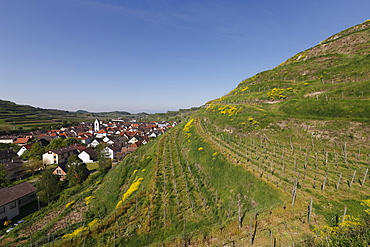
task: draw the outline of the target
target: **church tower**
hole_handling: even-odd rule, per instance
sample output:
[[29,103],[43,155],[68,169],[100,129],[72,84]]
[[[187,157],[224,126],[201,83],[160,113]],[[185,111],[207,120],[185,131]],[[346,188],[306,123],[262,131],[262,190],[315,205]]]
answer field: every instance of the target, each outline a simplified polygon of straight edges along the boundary
[[100,131],[100,122],[97,118],[94,122],[94,131],[95,133],[99,131]]

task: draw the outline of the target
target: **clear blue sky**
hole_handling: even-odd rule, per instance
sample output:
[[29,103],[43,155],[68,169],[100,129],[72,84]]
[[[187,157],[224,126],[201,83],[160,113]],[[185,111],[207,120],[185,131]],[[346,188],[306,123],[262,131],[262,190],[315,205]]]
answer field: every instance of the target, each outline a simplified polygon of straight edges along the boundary
[[210,100],[220,97],[235,88],[239,82],[261,71],[271,69],[295,54],[313,46],[337,32],[370,19],[370,0],[364,0],[205,0],[27,0],[0,0],[0,99],[45,108],[72,110],[83,109],[96,112],[122,110],[134,113],[143,111],[151,113],[199,106]]

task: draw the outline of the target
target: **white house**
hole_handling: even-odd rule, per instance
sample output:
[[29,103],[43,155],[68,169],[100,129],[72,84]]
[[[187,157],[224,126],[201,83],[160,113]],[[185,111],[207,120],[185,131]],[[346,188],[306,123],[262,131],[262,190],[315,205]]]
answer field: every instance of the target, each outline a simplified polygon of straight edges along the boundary
[[131,139],[127,142],[131,144],[138,142],[139,141],[135,136],[131,138]]
[[100,130],[99,131],[95,133],[95,137],[98,138],[103,138],[107,136],[108,134],[106,130],[102,129]]
[[115,146],[108,146],[104,148],[103,151],[106,155],[109,158],[113,160],[116,157],[117,153],[121,151],[121,147]]
[[85,163],[91,163],[96,161],[97,159],[97,154],[93,149],[89,148],[84,150],[77,156]]
[[18,215],[21,209],[19,208],[36,200],[36,189],[33,185],[28,182],[24,182],[10,187],[0,188],[0,225]]
[[16,138],[17,137],[9,136],[1,136],[0,139],[0,143],[13,143],[13,142]]
[[113,142],[109,137],[104,137],[103,140],[103,142],[107,143],[109,145],[113,145],[114,144],[114,140]]
[[91,143],[91,138],[85,135],[80,135],[76,138],[81,141],[81,143],[88,145]]
[[109,159],[114,159],[115,154],[114,150],[110,147],[105,147],[103,150],[104,154],[105,152],[106,157],[111,158]]
[[32,145],[28,144],[24,145],[19,149],[19,151],[17,153],[17,154],[20,158],[26,150],[31,150]]
[[103,140],[100,138],[95,138],[90,144],[91,147],[95,147],[101,143],[103,143]]
[[69,157],[70,157],[77,152],[75,147],[72,145],[70,146],[64,147],[48,151],[48,152],[43,154],[43,164],[59,164],[67,161]]

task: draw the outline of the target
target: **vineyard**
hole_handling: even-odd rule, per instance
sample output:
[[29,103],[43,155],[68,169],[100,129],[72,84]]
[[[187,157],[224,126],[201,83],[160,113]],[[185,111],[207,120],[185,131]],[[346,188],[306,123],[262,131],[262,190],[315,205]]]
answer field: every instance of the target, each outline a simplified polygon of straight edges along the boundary
[[[313,229],[326,225],[335,225],[347,215],[359,216],[364,209],[358,201],[368,198],[370,182],[366,180],[368,176],[369,151],[368,147],[358,148],[345,141],[336,145],[327,145],[303,133],[279,138],[279,134],[257,131],[244,133],[221,127],[222,121],[211,121],[206,111],[156,140],[154,145],[143,147],[116,166],[101,181],[99,176],[84,185],[84,192],[65,198],[60,204],[58,214],[48,213],[56,218],[42,230],[42,226],[38,224],[38,232],[43,231],[49,234],[41,243],[50,243],[54,246],[61,246],[67,243],[78,246],[107,245],[145,246],[149,245],[160,246],[163,242],[166,246],[187,245],[205,246],[224,244],[234,244],[238,246],[246,243],[258,245],[276,244],[280,246],[301,244]],[[80,213],[85,219],[79,222],[72,219],[77,215],[70,213],[80,207]],[[31,231],[29,229],[18,232],[23,236]],[[75,222],[69,226],[59,227],[65,222]],[[51,229],[58,230],[56,235]],[[81,200],[85,203],[74,203]]]
[[[366,181],[368,175],[369,159],[368,154],[370,150],[367,148],[361,150],[361,147],[352,147],[346,142],[340,143],[336,146],[324,146],[312,138],[293,140],[290,138],[289,143],[285,143],[267,136],[265,133],[249,134],[230,134],[218,131],[214,126],[203,121],[199,121],[197,125],[199,132],[228,157],[236,163],[241,165],[256,174],[267,182],[273,184],[285,192],[292,192],[290,202],[293,207],[296,199],[304,200],[308,202],[312,199],[314,204],[319,205],[325,205],[329,198],[336,198],[340,200],[331,201],[332,206],[326,213],[324,208],[317,208],[322,213],[329,214],[328,218],[330,221],[332,215],[339,212],[346,207],[346,201],[355,198],[362,198],[367,196],[369,192],[369,185]],[[332,207],[336,207],[334,211]]]

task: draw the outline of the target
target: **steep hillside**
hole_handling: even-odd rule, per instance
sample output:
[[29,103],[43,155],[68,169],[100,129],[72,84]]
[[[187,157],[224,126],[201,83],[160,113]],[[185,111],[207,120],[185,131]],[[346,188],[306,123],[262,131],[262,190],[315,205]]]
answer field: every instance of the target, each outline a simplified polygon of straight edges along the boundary
[[370,142],[370,22],[368,21],[330,37],[318,45],[300,53],[273,69],[258,74],[242,82],[232,91],[219,99],[212,100],[181,124],[164,135],[128,156],[105,175],[95,173],[79,187],[74,187],[64,191],[59,200],[29,217],[23,225],[3,238],[4,244],[16,243],[61,246],[161,246],[273,246],[318,245],[323,238],[326,244],[337,246],[329,236],[331,232],[339,233],[342,227],[361,225],[360,218],[366,214],[362,200],[370,199],[369,163]]

